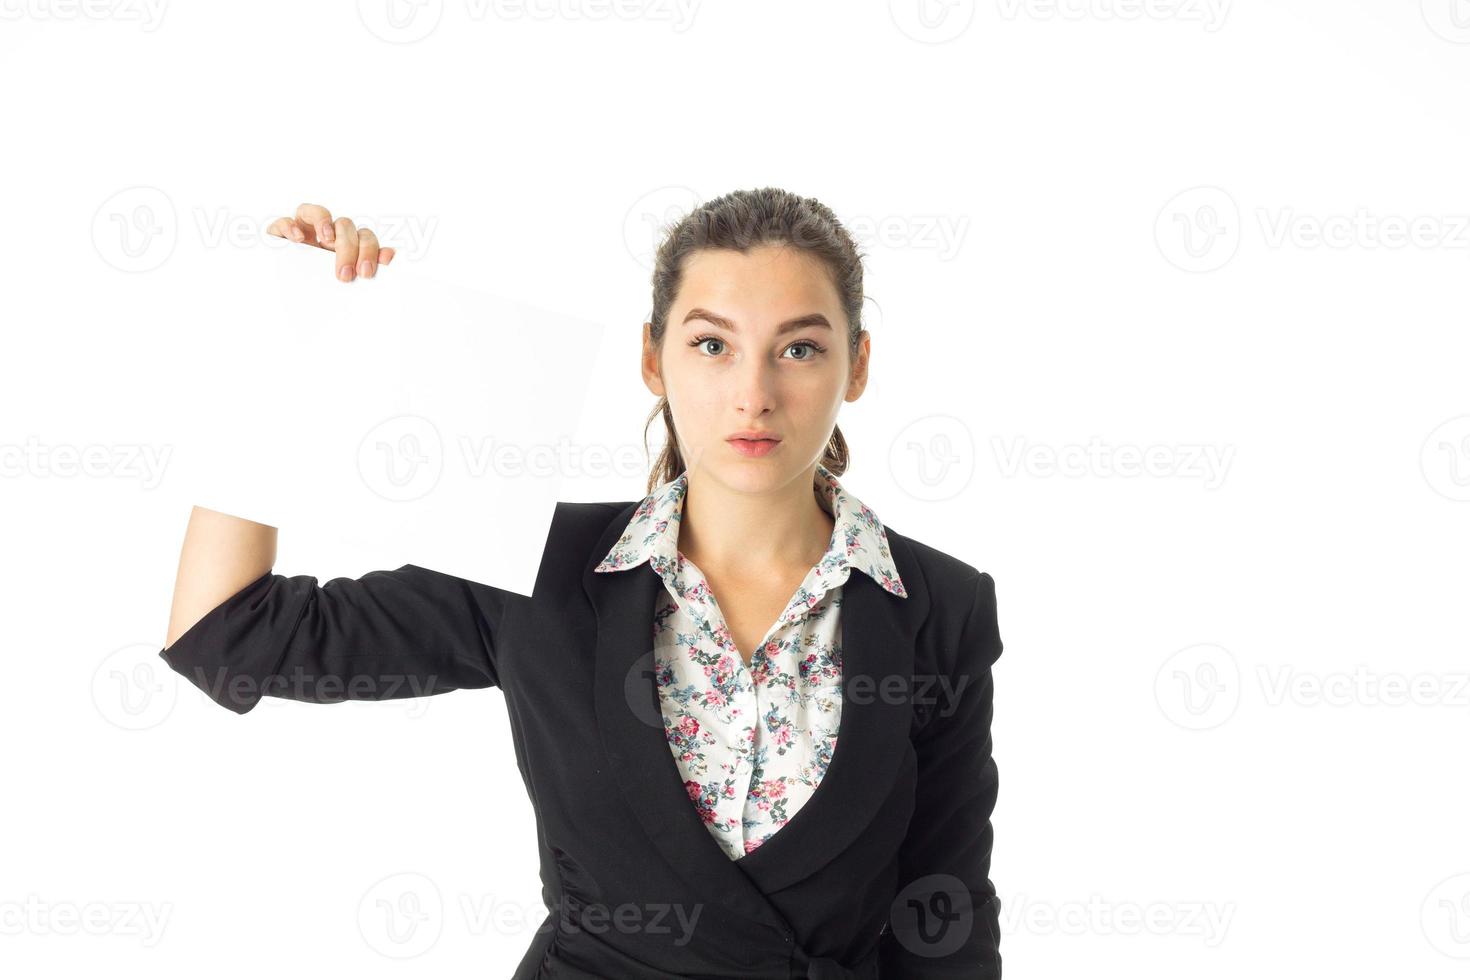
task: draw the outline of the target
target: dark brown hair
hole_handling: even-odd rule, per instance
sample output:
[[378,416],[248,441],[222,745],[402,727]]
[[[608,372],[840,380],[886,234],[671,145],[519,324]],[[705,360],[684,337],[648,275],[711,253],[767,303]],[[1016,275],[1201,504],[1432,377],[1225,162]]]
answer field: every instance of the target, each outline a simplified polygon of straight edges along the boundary
[[[669,312],[682,281],[685,258],[703,248],[731,249],[744,253],[758,245],[775,244],[797,248],[821,262],[833,281],[848,323],[850,364],[855,362],[862,330],[863,282],[862,254],[832,211],[818,200],[771,187],[732,192],[703,203],[668,228],[655,256],[652,278],[653,304],[649,320],[651,341],[661,350]],[[665,425],[665,444],[649,474],[648,491],[680,475],[687,467],[678,446],[672,414],[667,398],[661,396],[645,424],[645,450],[649,425],[661,415]],[[849,451],[840,429],[835,425],[820,462],[835,475],[841,475],[849,464]]]

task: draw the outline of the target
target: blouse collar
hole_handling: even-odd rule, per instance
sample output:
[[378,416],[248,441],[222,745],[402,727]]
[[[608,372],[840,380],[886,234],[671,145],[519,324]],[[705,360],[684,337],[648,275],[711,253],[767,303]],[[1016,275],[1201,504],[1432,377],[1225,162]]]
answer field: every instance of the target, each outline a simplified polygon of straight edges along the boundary
[[[894,564],[885,531],[876,514],[842,486],[834,474],[819,461],[814,486],[819,503],[834,517],[834,527],[827,551],[814,568],[814,583],[825,590],[842,583],[854,568],[866,574],[886,590],[899,597],[908,596]],[[677,477],[658,486],[640,502],[622,535],[593,571],[600,572],[620,571],[648,562],[662,577],[677,567],[678,528],[688,484],[687,469]]]

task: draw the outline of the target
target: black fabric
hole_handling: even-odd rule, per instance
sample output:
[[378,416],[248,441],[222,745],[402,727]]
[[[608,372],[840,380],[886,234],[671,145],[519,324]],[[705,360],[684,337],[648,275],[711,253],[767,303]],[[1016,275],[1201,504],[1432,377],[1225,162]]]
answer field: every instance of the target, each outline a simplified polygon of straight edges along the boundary
[[411,565],[318,584],[313,576],[266,573],[212,610],[159,655],[218,704],[244,715],[266,696],[316,702],[393,699],[496,686],[504,692],[517,764],[537,815],[543,900],[550,912],[512,978],[632,978],[643,980],[1000,978],[998,903],[989,875],[998,775],[992,752],[993,664],[1002,652],[992,576],[884,526],[908,598],[895,597],[857,570],[846,581],[841,623],[844,701],[836,748],[818,790],[777,834],[756,850],[733,862],[708,833],[688,797],[661,726],[652,663],[652,615],[661,580],[647,565],[607,574],[592,571],[624,530],[638,502],[558,503],[531,597]]

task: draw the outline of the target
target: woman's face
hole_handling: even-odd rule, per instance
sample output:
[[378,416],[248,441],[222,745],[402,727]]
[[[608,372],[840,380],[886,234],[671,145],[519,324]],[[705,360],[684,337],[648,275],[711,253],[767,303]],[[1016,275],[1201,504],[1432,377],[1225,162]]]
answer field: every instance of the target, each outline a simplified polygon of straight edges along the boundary
[[[670,310],[661,352],[651,347],[649,323],[644,325],[643,378],[653,394],[667,396],[684,460],[691,471],[699,469],[733,489],[754,493],[781,486],[812,469],[822,456],[843,402],[857,399],[865,388],[870,337],[863,331],[855,360],[849,353],[848,324],[837,293],[820,261],[791,247],[764,244],[745,253],[727,249],[702,249],[686,257],[681,286]],[[780,441],[743,446],[730,438],[748,429],[771,435]]]

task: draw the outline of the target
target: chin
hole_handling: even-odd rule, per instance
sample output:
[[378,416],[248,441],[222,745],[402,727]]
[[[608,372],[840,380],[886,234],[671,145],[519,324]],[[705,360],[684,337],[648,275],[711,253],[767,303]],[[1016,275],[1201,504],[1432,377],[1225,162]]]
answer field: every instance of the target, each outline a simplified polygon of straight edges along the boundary
[[753,493],[770,491],[786,485],[789,481],[802,477],[809,467],[795,465],[784,444],[779,451],[763,457],[745,457],[729,446],[721,446],[720,458],[717,463],[705,456],[704,469],[720,483],[734,490]]

